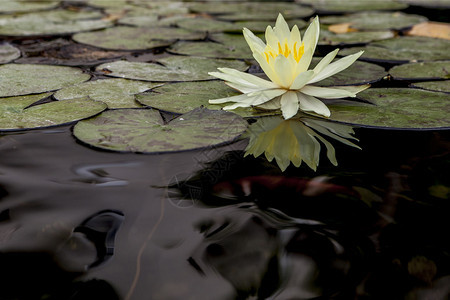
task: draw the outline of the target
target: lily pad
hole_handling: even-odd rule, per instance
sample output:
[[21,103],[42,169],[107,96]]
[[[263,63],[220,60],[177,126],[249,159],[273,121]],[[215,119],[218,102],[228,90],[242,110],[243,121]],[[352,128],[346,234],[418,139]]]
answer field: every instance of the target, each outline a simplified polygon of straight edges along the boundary
[[0,64],[2,64],[10,62],[20,57],[21,53],[20,50],[13,46],[9,44],[0,44]]
[[357,0],[359,1],[351,0],[296,0],[302,4],[307,4],[312,5],[315,10],[324,13],[343,13],[363,11],[378,10],[400,10],[409,6],[403,3],[399,3],[391,0]]
[[0,8],[0,13],[23,12],[34,11],[47,9],[51,9],[55,7],[59,4],[60,1],[34,1],[12,0],[8,0],[6,1],[2,1]]
[[159,64],[155,63],[130,62],[126,61],[119,61],[103,64],[97,67],[97,71],[103,72],[109,76],[148,81],[164,82],[167,81],[191,81],[210,80],[214,79],[207,73],[213,71],[220,67],[228,67],[244,71],[249,68],[244,62],[196,57],[173,56],[157,60]]
[[60,66],[25,64],[8,64],[0,66],[0,97],[4,97],[46,92],[56,90],[68,86],[86,81],[90,79],[90,75],[83,73],[81,69],[70,67]]
[[342,100],[338,101],[334,101],[328,104],[331,112],[331,120],[348,123],[365,127],[388,128],[423,129],[438,129],[450,127],[450,102],[448,98],[448,94],[409,88],[372,88],[357,94],[358,98],[366,101],[370,103]]
[[151,153],[174,152],[210,147],[230,142],[239,137],[247,129],[247,122],[235,114],[223,111],[213,111],[205,109],[197,109],[186,114],[182,115],[166,124],[157,110],[143,109],[119,109],[105,112],[91,119],[78,122],[75,126],[73,132],[76,138],[85,143],[95,147],[107,150],[126,152]]
[[280,2],[266,2],[262,3],[258,2],[228,3],[219,3],[197,2],[189,5],[189,9],[194,12],[201,13],[218,14],[220,18],[230,20],[275,20],[280,12],[286,19],[297,18],[303,18],[311,16],[314,12],[311,8],[298,5],[294,3]]
[[104,28],[112,25],[111,21],[101,19],[103,14],[93,11],[76,11],[78,12],[67,10],[53,10],[51,11],[46,11],[29,13],[18,15],[10,15],[0,16],[0,35],[11,36],[29,36],[52,35],[58,35]]
[[446,80],[442,81],[435,81],[419,82],[409,85],[412,87],[418,88],[426,90],[450,93],[450,82],[449,80]]
[[107,108],[104,103],[87,99],[88,98],[73,99],[65,101],[55,101],[29,107],[32,104],[51,95],[50,93],[33,95],[10,97],[0,99],[0,131],[11,131],[49,127],[66,124],[96,115]]
[[196,40],[203,39],[206,37],[204,33],[191,31],[179,28],[155,28],[118,26],[118,27],[109,28],[99,31],[74,34],[73,39],[78,42],[106,49],[121,50],[141,50],[154,48],[168,46],[177,40]]
[[54,94],[54,98],[61,100],[65,100],[83,97],[87,96],[91,99],[103,102],[107,104],[109,108],[131,108],[142,107],[135,100],[135,94],[141,93],[151,88],[156,86],[156,84],[131,80],[121,79],[101,79],[99,80],[91,81],[64,88]]
[[374,41],[382,40],[392,38],[394,37],[394,33],[390,31],[381,31],[359,32],[351,32],[338,34],[325,30],[321,30],[320,35],[319,41],[319,45],[344,45],[361,44],[365,44]]
[[157,15],[145,15],[141,16],[133,16],[123,17],[118,20],[118,23],[122,25],[128,25],[142,27],[152,27],[156,25],[161,25],[159,24],[158,23],[158,19],[159,19]]
[[450,59],[450,54],[448,50],[450,47],[450,41],[447,40],[423,37],[410,37],[406,36],[380,41],[374,42],[365,47],[359,47],[344,49],[338,54],[343,55],[347,55],[355,53],[362,50],[366,52],[359,58],[363,60],[382,62],[401,63],[413,61],[429,61]]
[[[142,104],[159,110],[181,114],[186,113],[196,108],[203,107],[214,110],[220,110],[224,106],[209,104],[207,100],[233,96],[240,93],[229,87],[222,81],[208,81],[206,82],[194,82],[167,84],[156,88],[149,92],[136,95],[136,100]],[[272,111],[258,110],[254,108],[238,108],[231,111],[243,117],[255,117],[279,114],[277,111]]]
[[169,52],[178,54],[196,56],[215,58],[232,58],[251,59],[253,58],[251,50],[242,35],[217,33],[211,35],[210,38],[217,42],[177,42],[168,49]]
[[320,20],[322,24],[331,24],[350,23],[350,28],[364,31],[365,30],[371,31],[380,30],[398,30],[410,27],[417,24],[427,21],[427,18],[418,15],[406,14],[399,12],[364,12],[341,16],[332,16],[322,17]]
[[[359,85],[377,82],[384,77],[388,75],[384,68],[374,64],[363,62],[356,61],[349,67],[343,71],[336,74],[317,83],[317,85],[324,86],[330,86],[353,85]],[[316,64],[320,61],[320,58],[313,58],[310,69],[314,68]]]
[[389,71],[390,75],[395,79],[408,80],[413,80],[436,79],[450,79],[450,61],[435,61],[433,62],[425,62],[404,64],[399,66],[392,67]]

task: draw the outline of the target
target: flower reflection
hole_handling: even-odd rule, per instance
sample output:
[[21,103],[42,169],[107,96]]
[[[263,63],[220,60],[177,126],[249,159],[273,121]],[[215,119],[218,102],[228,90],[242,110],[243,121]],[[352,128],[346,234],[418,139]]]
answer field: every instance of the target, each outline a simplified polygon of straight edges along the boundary
[[274,158],[283,172],[291,163],[298,168],[304,161],[311,169],[316,170],[319,163],[321,146],[320,141],[324,144],[327,150],[327,157],[333,165],[337,165],[335,150],[333,146],[324,136],[328,137],[350,146],[360,149],[361,148],[349,140],[358,140],[353,136],[354,132],[351,126],[331,122],[316,118],[308,117],[303,115],[286,120],[278,116],[274,117],[262,118],[250,126],[246,134],[250,139],[248,146],[247,145],[245,156],[250,155],[257,157],[264,153],[266,158],[271,162]]

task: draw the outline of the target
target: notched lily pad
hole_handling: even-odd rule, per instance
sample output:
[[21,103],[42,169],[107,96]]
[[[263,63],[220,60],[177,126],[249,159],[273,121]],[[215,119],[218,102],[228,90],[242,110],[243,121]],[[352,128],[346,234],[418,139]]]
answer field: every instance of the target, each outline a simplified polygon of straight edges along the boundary
[[33,0],[28,1],[18,0],[4,0],[1,4],[0,9],[0,13],[24,12],[34,11],[54,8],[58,5],[60,1],[50,1],[43,0],[39,1]]
[[320,36],[318,44],[321,45],[342,45],[365,44],[374,41],[382,40],[392,38],[394,37],[394,33],[390,31],[381,31],[359,32],[352,32],[336,34],[332,32],[325,30],[321,30]]
[[195,32],[179,28],[157,28],[135,27],[119,26],[117,27],[109,28],[102,30],[93,32],[79,33],[74,35],[73,38],[77,42],[94,46],[101,48],[117,50],[141,50],[168,46],[177,40],[197,40],[204,39],[206,35],[200,32]]
[[0,64],[4,64],[12,61],[20,57],[21,53],[20,50],[13,46],[5,43],[6,44],[0,44]]
[[381,128],[429,129],[450,128],[450,102],[448,98],[448,94],[409,88],[372,88],[357,94],[358,98],[373,104],[351,101],[341,100],[329,102],[328,106],[331,111],[331,120],[343,122],[361,126]]
[[190,81],[210,80],[214,79],[207,73],[213,71],[220,67],[227,67],[245,71],[248,67],[243,61],[237,61],[214,59],[210,59],[198,57],[172,56],[157,60],[159,64],[155,63],[130,62],[126,61],[117,61],[110,63],[103,64],[97,67],[97,71],[103,72],[108,76],[149,81],[163,82],[168,81]]
[[108,150],[124,152],[154,153],[184,151],[214,146],[230,142],[238,138],[247,129],[247,122],[236,114],[223,111],[213,111],[205,109],[197,109],[176,118],[166,124],[157,110],[143,109],[119,109],[105,112],[91,119],[78,122],[75,126],[73,132],[76,138],[85,143],[97,148]]
[[[160,87],[157,87],[149,92],[136,95],[136,100],[142,104],[163,111],[183,114],[200,107],[203,107],[214,110],[220,110],[224,106],[211,104],[207,103],[210,99],[214,99],[233,96],[241,94],[228,86],[223,81],[216,81],[196,82],[166,84]],[[243,117],[255,117],[279,114],[279,112],[273,111],[258,110],[253,108],[238,108],[231,111]]]
[[56,90],[68,86],[86,81],[90,78],[90,75],[83,73],[81,69],[71,67],[31,64],[7,64],[0,66],[0,97],[4,97],[39,93]]
[[449,80],[446,80],[442,81],[434,81],[420,82],[414,83],[409,86],[413,87],[418,88],[426,90],[441,92],[450,93],[450,82]]
[[365,47],[359,47],[344,49],[338,54],[343,55],[347,55],[355,53],[362,50],[366,52],[359,58],[362,60],[382,62],[401,63],[413,61],[429,61],[450,59],[450,54],[448,50],[450,47],[450,41],[448,40],[423,37],[411,37],[405,36],[386,40],[374,42]]
[[90,81],[65,88],[60,90],[54,94],[54,98],[61,100],[65,100],[83,97],[87,96],[91,99],[103,102],[107,104],[109,108],[131,108],[142,107],[135,100],[135,94],[141,93],[158,85],[147,82],[143,82],[123,79],[99,79],[101,80]]
[[349,23],[350,28],[361,30],[373,31],[380,30],[398,30],[410,27],[417,24],[427,21],[427,18],[418,15],[406,14],[399,12],[363,12],[342,16],[332,16],[322,17],[320,20],[322,24],[334,24]]
[[307,4],[312,5],[315,10],[324,13],[337,13],[356,12],[360,11],[381,10],[400,10],[409,6],[403,3],[399,3],[391,0],[378,0],[374,1],[370,0],[357,0],[359,1],[351,0],[296,0],[303,4]]
[[54,101],[42,104],[31,106],[30,105],[51,95],[50,93],[42,94],[2,98],[0,100],[0,131],[12,131],[50,127],[69,123],[93,116],[106,109],[105,103],[90,100],[86,98],[73,99],[65,101]]
[[436,79],[450,79],[450,61],[435,61],[433,62],[427,62],[413,63],[405,64],[393,67],[389,71],[390,75],[395,79],[408,80],[413,80]]
[[104,28],[112,25],[112,21],[102,19],[102,13],[91,11],[76,11],[78,12],[67,10],[54,10],[50,11],[36,12],[17,15],[10,15],[0,16],[0,35],[11,36],[31,36],[67,34],[77,32],[86,31]]

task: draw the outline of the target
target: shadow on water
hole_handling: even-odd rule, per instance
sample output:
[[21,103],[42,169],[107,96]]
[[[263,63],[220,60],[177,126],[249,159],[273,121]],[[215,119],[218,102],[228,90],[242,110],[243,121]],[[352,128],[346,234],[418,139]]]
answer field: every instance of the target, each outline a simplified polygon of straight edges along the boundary
[[200,151],[160,155],[118,154],[93,150],[75,143],[67,126],[53,130],[38,130],[0,137],[0,256],[2,289],[0,299],[250,299],[444,299],[448,295],[450,258],[447,240],[448,235],[450,140],[447,131],[399,132],[356,129],[362,150],[336,145],[339,168],[322,159],[317,173],[304,165],[281,172],[277,165],[260,158],[242,157],[246,142]]

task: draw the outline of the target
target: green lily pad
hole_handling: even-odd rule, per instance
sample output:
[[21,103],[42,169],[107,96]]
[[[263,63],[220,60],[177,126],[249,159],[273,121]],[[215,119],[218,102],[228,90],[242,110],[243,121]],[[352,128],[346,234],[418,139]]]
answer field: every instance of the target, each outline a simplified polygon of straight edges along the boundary
[[104,28],[112,25],[111,21],[101,19],[102,15],[101,13],[92,11],[78,11],[78,12],[66,10],[53,10],[51,11],[36,12],[17,15],[8,15],[0,16],[0,35],[11,36],[30,36],[67,34],[77,32],[86,31]]
[[206,57],[215,58],[232,58],[251,59],[253,58],[251,50],[242,35],[217,33],[211,35],[210,38],[216,42],[178,42],[172,45],[168,50],[169,52],[179,54],[185,55]]
[[140,27],[152,27],[160,25],[158,21],[159,21],[159,17],[156,15],[145,15],[141,16],[133,16],[123,17],[118,20],[118,23],[122,25],[128,25]]
[[0,8],[0,13],[22,12],[35,11],[40,10],[51,9],[58,6],[60,1],[36,1],[10,0],[2,1]]
[[[242,94],[227,86],[223,81],[207,81],[205,82],[187,82],[168,84],[158,87],[149,92],[136,95],[136,100],[142,104],[160,110],[175,113],[183,114],[199,107],[204,107],[213,110],[220,110],[223,106],[219,105],[209,104],[207,100],[233,96]],[[272,111],[260,110],[253,108],[238,108],[231,111],[243,117],[258,117],[279,114],[277,111]]]
[[81,69],[70,67],[60,66],[25,64],[7,64],[0,66],[0,97],[4,97],[21,95],[51,91],[59,89],[68,86],[86,81],[90,79],[90,75],[83,73]]
[[436,79],[450,79],[450,61],[435,61],[433,62],[427,62],[413,63],[405,64],[393,67],[389,71],[390,75],[395,79],[408,80],[413,80]]
[[118,8],[122,8],[127,5],[127,0],[88,0],[87,3],[90,6],[101,8],[112,8],[116,7]]
[[[226,32],[238,33],[242,33],[242,30],[244,27],[249,29],[250,30],[254,33],[264,33],[267,27],[268,23],[267,21],[238,21],[233,23],[240,30],[226,30]],[[300,19],[291,19],[286,21],[291,29],[295,24],[300,29],[305,27],[309,24],[308,23]]]
[[60,100],[64,100],[78,98],[88,96],[90,99],[103,102],[107,104],[109,108],[131,108],[142,107],[135,100],[135,94],[141,93],[156,86],[156,84],[131,80],[121,79],[101,79],[99,80],[91,81],[64,88],[54,94],[54,98]]
[[374,41],[382,40],[392,38],[394,37],[394,33],[390,31],[381,31],[359,32],[350,32],[346,33],[338,34],[325,30],[321,30],[318,45],[344,45],[361,44],[365,44]]
[[351,0],[295,0],[303,4],[307,4],[312,5],[315,10],[324,13],[343,13],[363,11],[378,10],[400,10],[409,6],[403,3],[399,3],[391,0],[357,0],[359,1]]
[[159,64],[155,63],[130,62],[126,61],[117,61],[103,64],[97,67],[97,71],[103,72],[109,76],[148,81],[155,81],[159,82],[172,81],[190,81],[211,80],[214,78],[207,74],[213,71],[220,67],[228,67],[244,71],[249,68],[244,62],[196,57],[174,56],[157,60]]
[[13,46],[9,44],[0,44],[0,64],[4,64],[12,61],[20,57],[21,53],[20,50]]
[[347,55],[355,53],[362,50],[366,52],[359,59],[371,61],[385,62],[398,63],[414,61],[429,61],[450,59],[450,54],[448,50],[450,47],[450,40],[422,37],[411,37],[405,36],[386,40],[374,42],[365,47],[359,47],[344,49],[338,54],[343,55]]
[[297,18],[303,18],[311,16],[314,12],[311,8],[298,5],[294,3],[280,2],[266,2],[262,3],[258,2],[228,3],[219,3],[197,2],[189,5],[190,10],[197,13],[203,13],[216,14],[220,15],[219,18],[231,20],[260,20],[271,21],[276,19],[280,12],[286,19]]
[[[359,85],[377,82],[384,77],[388,75],[384,68],[374,64],[363,62],[356,61],[356,62],[346,69],[332,76],[317,83],[317,85],[324,86],[356,85]],[[320,61],[320,58],[313,58],[311,64],[310,69],[314,68],[316,64]]]
[[446,80],[442,81],[435,81],[419,82],[409,85],[412,87],[418,88],[426,90],[450,93],[450,81]]
[[205,109],[197,109],[174,119],[166,124],[157,110],[143,109],[119,109],[105,112],[91,119],[78,122],[75,126],[73,132],[76,138],[85,143],[95,147],[107,150],[126,152],[153,153],[183,151],[215,146],[233,141],[241,135],[247,128],[247,122],[235,114],[223,111],[213,111]]
[[448,98],[448,94],[409,88],[372,88],[357,94],[358,98],[369,102],[372,104],[353,101],[340,100],[328,103],[331,113],[330,119],[355,125],[380,128],[434,129],[445,128],[450,128],[450,102]]
[[331,24],[350,23],[350,28],[372,31],[377,30],[398,30],[410,27],[416,24],[428,21],[428,19],[419,15],[406,14],[399,12],[364,12],[341,16],[334,16],[322,17],[319,21],[323,24]]
[[73,39],[78,42],[106,49],[123,50],[141,50],[159,47],[168,46],[176,40],[197,40],[205,38],[205,34],[200,32],[194,32],[179,28],[154,28],[117,26],[119,27],[108,28],[103,30],[92,32],[74,34]]
[[49,127],[66,124],[96,115],[107,108],[104,103],[87,99],[88,98],[73,99],[65,101],[55,101],[29,107],[32,104],[51,95],[49,92],[45,94],[29,95],[4,98],[0,99],[0,131],[11,131],[40,128]]

